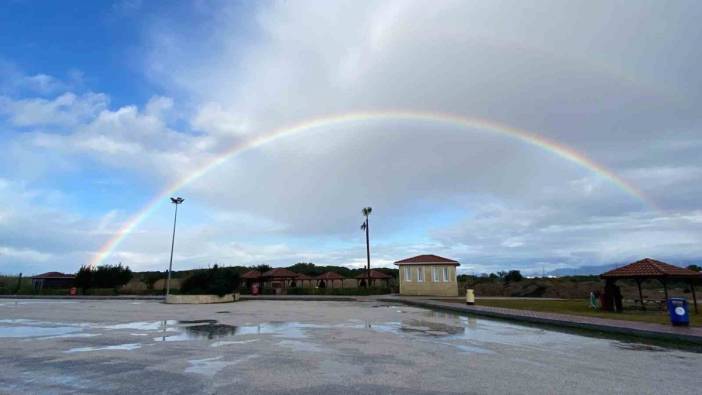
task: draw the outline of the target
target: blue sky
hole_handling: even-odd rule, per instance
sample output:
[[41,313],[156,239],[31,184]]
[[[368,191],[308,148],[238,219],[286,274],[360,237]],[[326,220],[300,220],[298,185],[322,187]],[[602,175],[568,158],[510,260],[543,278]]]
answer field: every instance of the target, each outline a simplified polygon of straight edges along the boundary
[[478,4],[449,1],[427,5],[412,1],[364,2],[248,2],[200,1],[165,2],[133,1],[5,2],[0,15],[0,193],[5,203],[0,210],[0,273],[71,271],[94,259],[111,239],[122,240],[100,262],[126,264],[137,270],[162,269],[166,263],[172,210],[167,200],[143,217],[130,233],[121,232],[158,193],[218,158],[230,148],[265,135],[271,130],[327,116],[364,111],[434,112],[484,120],[524,130],[536,139],[546,138],[579,153],[628,182],[659,207],[651,207],[592,169],[492,130],[396,119],[337,124],[279,139],[234,156],[173,193],[185,196],[177,240],[176,267],[204,267],[215,263],[286,266],[301,261],[359,267],[365,260],[360,208],[372,205],[373,264],[381,267],[411,255],[432,253],[460,260],[468,273],[517,268],[527,273],[631,261],[646,256],[674,262],[693,262],[702,257],[702,212],[698,204],[702,182],[700,111],[702,79],[696,71],[702,52],[696,41],[702,9],[696,2],[656,3],[539,1],[528,5],[511,1]]

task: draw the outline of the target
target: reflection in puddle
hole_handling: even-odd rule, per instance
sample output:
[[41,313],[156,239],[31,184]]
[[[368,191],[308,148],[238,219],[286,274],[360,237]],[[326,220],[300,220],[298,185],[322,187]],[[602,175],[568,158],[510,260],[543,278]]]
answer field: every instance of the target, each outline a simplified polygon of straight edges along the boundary
[[23,326],[4,326],[0,327],[0,338],[16,338],[39,337],[48,337],[65,335],[76,332],[81,332],[80,328],[68,326],[45,327],[39,326]]
[[237,360],[229,361],[224,361],[222,356],[188,361],[190,366],[185,369],[185,373],[194,373],[204,375],[210,377],[214,376],[225,367],[235,365],[249,360],[258,356],[254,354],[255,355],[250,355]]
[[124,344],[108,346],[94,347],[82,347],[69,349],[64,353],[88,352],[93,351],[114,350],[118,350],[129,351],[141,348],[141,343],[130,343],[128,344]]
[[250,340],[230,341],[218,341],[211,344],[211,347],[219,347],[228,345],[239,344],[245,344],[255,342],[259,340],[257,339],[248,339]]

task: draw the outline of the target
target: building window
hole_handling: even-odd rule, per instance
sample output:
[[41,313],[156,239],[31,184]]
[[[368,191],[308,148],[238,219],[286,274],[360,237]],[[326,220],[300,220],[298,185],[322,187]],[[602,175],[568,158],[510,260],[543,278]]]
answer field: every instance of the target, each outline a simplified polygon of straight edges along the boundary
[[424,271],[422,266],[418,266],[420,267],[417,267],[417,282],[423,282],[424,280]]
[[440,281],[439,276],[439,267],[434,267],[433,266],[432,271],[433,282],[438,282]]
[[406,282],[411,282],[411,269],[409,266],[405,266],[404,269],[404,278]]
[[445,282],[449,282],[449,269],[448,267],[444,267],[443,270],[443,281]]

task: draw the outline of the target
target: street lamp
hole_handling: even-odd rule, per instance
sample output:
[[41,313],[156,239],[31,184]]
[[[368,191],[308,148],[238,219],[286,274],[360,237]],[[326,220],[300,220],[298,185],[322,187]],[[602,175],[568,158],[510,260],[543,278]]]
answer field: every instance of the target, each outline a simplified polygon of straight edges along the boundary
[[167,279],[166,290],[166,299],[170,293],[170,284],[172,268],[173,256],[174,245],[175,235],[177,216],[178,206],[184,202],[184,199],[180,197],[175,198],[171,197],[170,200],[175,206],[174,224],[173,225],[172,241],[170,257],[169,267]]

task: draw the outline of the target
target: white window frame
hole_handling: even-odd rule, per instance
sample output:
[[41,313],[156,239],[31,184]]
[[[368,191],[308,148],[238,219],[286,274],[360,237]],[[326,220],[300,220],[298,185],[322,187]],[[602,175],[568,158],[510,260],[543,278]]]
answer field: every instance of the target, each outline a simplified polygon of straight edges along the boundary
[[432,268],[432,278],[433,282],[440,282],[439,269],[439,267],[435,266],[433,267]]
[[404,269],[404,278],[406,282],[410,282],[412,281],[412,277],[411,268],[410,266],[405,266]]
[[417,266],[417,282],[424,282],[424,273],[425,275],[423,268],[424,270],[423,266]]
[[443,267],[442,273],[443,275],[443,282],[449,282],[449,267]]

